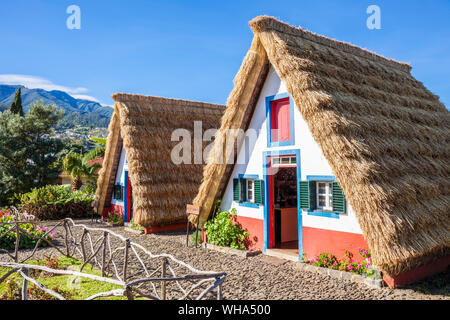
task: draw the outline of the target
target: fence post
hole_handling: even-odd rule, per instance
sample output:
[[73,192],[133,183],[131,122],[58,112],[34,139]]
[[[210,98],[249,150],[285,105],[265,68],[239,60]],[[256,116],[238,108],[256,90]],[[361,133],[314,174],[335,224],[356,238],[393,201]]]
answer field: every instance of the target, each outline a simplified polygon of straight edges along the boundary
[[[164,278],[166,277],[167,259],[168,258],[164,258],[162,264],[162,278]],[[161,293],[162,298],[160,299],[165,300],[166,300],[166,281],[162,281],[161,289],[162,291],[162,295]]]
[[133,294],[131,288],[127,286],[125,290],[126,295],[128,300],[134,300]]
[[15,262],[18,263],[18,259],[19,249],[20,239],[19,224],[17,220],[17,214],[16,216],[16,223],[15,221],[16,229],[16,234],[15,251]]
[[[22,289],[22,293],[21,291],[22,296],[22,300],[28,300],[28,295],[27,290],[28,284],[28,280],[24,278],[23,280]],[[22,268],[22,272],[27,276],[29,275],[29,269],[27,268]]]
[[217,300],[222,300],[222,284],[220,284],[218,285],[217,294]]
[[127,270],[128,258],[129,252],[130,240],[128,239],[126,239],[125,242],[124,260],[123,273],[123,281],[126,282],[127,278]]
[[67,220],[64,221],[65,237],[65,243],[66,247],[67,257],[71,256],[70,255],[68,240],[68,233],[69,233],[68,231]]
[[86,251],[84,245],[84,239],[87,232],[86,229],[83,228],[83,232],[80,243],[82,252],[83,259],[83,263],[86,262]]
[[105,273],[105,269],[106,251],[106,243],[108,234],[105,230],[103,238],[103,243],[102,260],[101,271],[101,275],[103,278]]

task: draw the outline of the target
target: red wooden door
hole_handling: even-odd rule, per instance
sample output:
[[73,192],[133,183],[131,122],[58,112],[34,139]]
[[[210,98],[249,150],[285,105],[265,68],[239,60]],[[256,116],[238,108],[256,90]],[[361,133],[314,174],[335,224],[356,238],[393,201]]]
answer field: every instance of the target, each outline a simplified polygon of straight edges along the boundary
[[275,142],[284,141],[288,141],[291,139],[290,132],[290,109],[289,98],[277,100],[272,102],[272,141]]

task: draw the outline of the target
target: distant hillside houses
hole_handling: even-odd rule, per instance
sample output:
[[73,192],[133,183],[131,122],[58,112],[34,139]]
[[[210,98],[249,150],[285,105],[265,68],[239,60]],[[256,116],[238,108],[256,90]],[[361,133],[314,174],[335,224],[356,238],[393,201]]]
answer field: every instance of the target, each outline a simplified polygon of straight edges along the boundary
[[0,112],[8,109],[12,102],[15,94],[18,88],[22,88],[22,103],[24,107],[24,112],[30,111],[29,105],[39,100],[48,105],[54,105],[64,110],[65,114],[64,118],[57,125],[64,129],[72,128],[78,126],[86,126],[91,128],[98,127],[105,128],[108,126],[113,110],[110,106],[103,106],[97,102],[74,98],[65,92],[56,90],[50,91],[39,89],[30,89],[20,85],[4,85],[0,84]]

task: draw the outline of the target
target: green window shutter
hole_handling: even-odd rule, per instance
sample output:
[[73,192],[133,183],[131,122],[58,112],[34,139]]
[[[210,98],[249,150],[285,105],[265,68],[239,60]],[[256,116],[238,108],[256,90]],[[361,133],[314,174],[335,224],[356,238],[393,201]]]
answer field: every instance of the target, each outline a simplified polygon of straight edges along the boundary
[[125,190],[124,186],[121,186],[121,199],[123,202],[124,198],[124,190]]
[[309,194],[310,206],[310,210],[314,210],[317,209],[317,204],[316,185],[316,181],[309,181]]
[[119,200],[123,200],[123,186],[119,185],[116,185],[115,188],[115,199]]
[[233,179],[233,201],[239,202],[241,198],[241,191],[240,185],[241,187],[240,180],[241,179]]
[[338,182],[333,182],[332,187],[332,197],[333,211],[341,213],[345,213],[346,209],[346,201],[345,196]]
[[113,191],[114,196],[113,194],[114,199],[117,199],[118,201],[120,194],[120,188],[119,190],[120,185],[114,185],[114,193]]
[[255,180],[254,183],[255,202],[257,204],[263,205],[264,204],[263,189],[263,180]]
[[246,179],[241,178],[239,179],[240,183],[240,192],[241,190],[240,196],[240,200],[241,202],[245,202],[247,197],[246,196],[246,189],[247,191],[246,183]]
[[118,184],[114,186],[114,199],[119,200],[123,200],[124,198],[124,187]]
[[300,208],[303,209],[310,209],[310,205],[309,190],[310,189],[309,182],[307,181],[301,181],[299,182],[300,198]]

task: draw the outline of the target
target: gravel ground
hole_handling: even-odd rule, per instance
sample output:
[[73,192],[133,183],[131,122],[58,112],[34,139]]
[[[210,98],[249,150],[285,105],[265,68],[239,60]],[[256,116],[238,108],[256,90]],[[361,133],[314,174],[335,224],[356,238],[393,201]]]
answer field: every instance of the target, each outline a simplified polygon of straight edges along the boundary
[[[424,299],[443,299],[450,300],[450,272],[448,271],[401,289],[381,288],[370,288],[364,285],[298,270],[293,262],[266,256],[262,254],[252,257],[245,258],[234,255],[199,248],[185,247],[185,232],[171,232],[145,235],[141,235],[130,232],[123,227],[110,227],[103,223],[89,220],[79,220],[75,223],[92,227],[109,229],[128,238],[132,241],[140,244],[153,253],[167,253],[199,270],[222,272],[226,272],[227,276],[223,286],[223,298],[229,300],[240,300],[244,299],[257,300],[269,299],[298,300],[304,299],[325,300],[375,300]],[[54,248],[39,249],[37,257],[45,257],[51,254],[55,257],[59,255]],[[56,233],[56,239],[62,241],[63,228],[59,228]],[[4,261],[10,259],[4,254],[0,254],[0,260]],[[22,257],[31,251],[26,250],[20,253]],[[56,222],[46,222],[45,225],[50,226]]]

